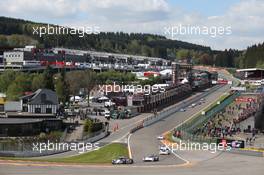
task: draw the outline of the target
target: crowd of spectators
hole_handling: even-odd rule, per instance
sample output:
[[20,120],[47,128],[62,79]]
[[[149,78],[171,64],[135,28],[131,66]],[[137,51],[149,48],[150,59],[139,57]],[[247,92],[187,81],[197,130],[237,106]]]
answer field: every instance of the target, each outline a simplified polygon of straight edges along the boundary
[[195,135],[200,135],[206,137],[213,137],[222,138],[233,137],[233,136],[242,132],[252,133],[252,137],[248,138],[248,140],[253,139],[256,133],[257,132],[255,128],[240,128],[240,123],[250,117],[254,116],[259,109],[262,104],[262,98],[255,98],[257,99],[247,102],[235,102],[226,107],[223,111],[217,114],[206,123],[204,123],[201,127],[197,128],[194,132]]

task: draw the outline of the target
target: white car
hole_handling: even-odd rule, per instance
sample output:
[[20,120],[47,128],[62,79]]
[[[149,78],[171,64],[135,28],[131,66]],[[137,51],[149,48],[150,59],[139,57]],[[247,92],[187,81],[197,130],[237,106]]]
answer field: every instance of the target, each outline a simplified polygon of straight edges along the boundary
[[187,110],[185,108],[181,108],[180,111],[181,112],[185,112]]
[[163,149],[160,149],[159,152],[160,155],[169,155],[170,154],[170,150],[167,148]]
[[162,150],[168,149],[169,151],[169,148],[167,146],[163,145],[158,148],[160,149],[164,149]]
[[159,161],[159,156],[155,155],[148,155],[150,156],[143,157],[143,161],[146,162],[150,162]]
[[110,113],[110,111],[105,111],[104,114],[105,118],[107,118],[111,116]]
[[160,140],[164,140],[164,136],[160,135],[162,136],[158,136],[157,139]]
[[190,108],[194,108],[196,105],[196,103],[194,103],[189,106]]
[[115,103],[110,100],[111,101],[106,101],[104,104],[105,107],[110,107],[115,105]]

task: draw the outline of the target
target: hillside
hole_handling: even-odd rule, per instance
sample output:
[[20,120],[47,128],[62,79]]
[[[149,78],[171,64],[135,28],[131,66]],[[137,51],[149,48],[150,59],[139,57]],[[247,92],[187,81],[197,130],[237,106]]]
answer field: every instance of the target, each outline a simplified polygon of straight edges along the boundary
[[239,68],[256,67],[264,67],[264,44],[255,45],[250,47],[244,51],[232,50],[232,49],[221,51],[215,51],[208,47],[176,40],[171,40],[159,35],[137,33],[109,32],[101,32],[98,34],[85,34],[83,38],[76,35],[43,35],[42,37],[33,34],[33,27],[42,26],[47,26],[47,24],[5,17],[0,17],[0,47],[23,47],[26,45],[36,45],[41,48],[62,47],[77,49],[91,50],[130,54],[157,57],[173,60],[177,59],[192,58],[195,64],[212,65],[224,67],[235,67]]
[[198,45],[180,41],[166,39],[165,37],[157,35],[147,34],[141,34],[133,33],[129,34],[120,32],[116,33],[112,33],[110,32],[106,33],[102,32],[98,34],[87,34],[82,38],[77,35],[43,35],[41,38],[37,35],[33,35],[33,27],[40,26],[46,26],[47,24],[38,23],[17,19],[12,18],[0,17],[0,46],[12,46],[16,47],[23,46],[26,44],[30,44],[34,43],[41,47],[47,48],[52,47],[58,46],[63,47],[81,49],[87,49],[120,53],[136,54],[140,55],[161,57],[166,58],[174,57],[179,49],[185,49],[204,52],[210,52],[211,48]]

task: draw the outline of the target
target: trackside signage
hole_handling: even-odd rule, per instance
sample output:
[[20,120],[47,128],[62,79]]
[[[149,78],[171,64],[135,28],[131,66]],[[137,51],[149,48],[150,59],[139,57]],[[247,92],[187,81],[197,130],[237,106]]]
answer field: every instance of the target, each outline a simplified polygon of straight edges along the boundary
[[231,90],[240,91],[246,91],[246,87],[231,87]]

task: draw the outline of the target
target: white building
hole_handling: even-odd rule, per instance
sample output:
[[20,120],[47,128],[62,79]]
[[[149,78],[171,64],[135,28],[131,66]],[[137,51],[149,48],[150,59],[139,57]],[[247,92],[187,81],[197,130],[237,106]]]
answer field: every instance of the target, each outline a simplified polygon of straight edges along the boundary
[[3,53],[5,54],[3,55],[4,59],[4,64],[7,65],[23,65],[24,57],[24,52],[22,51],[8,51]]

